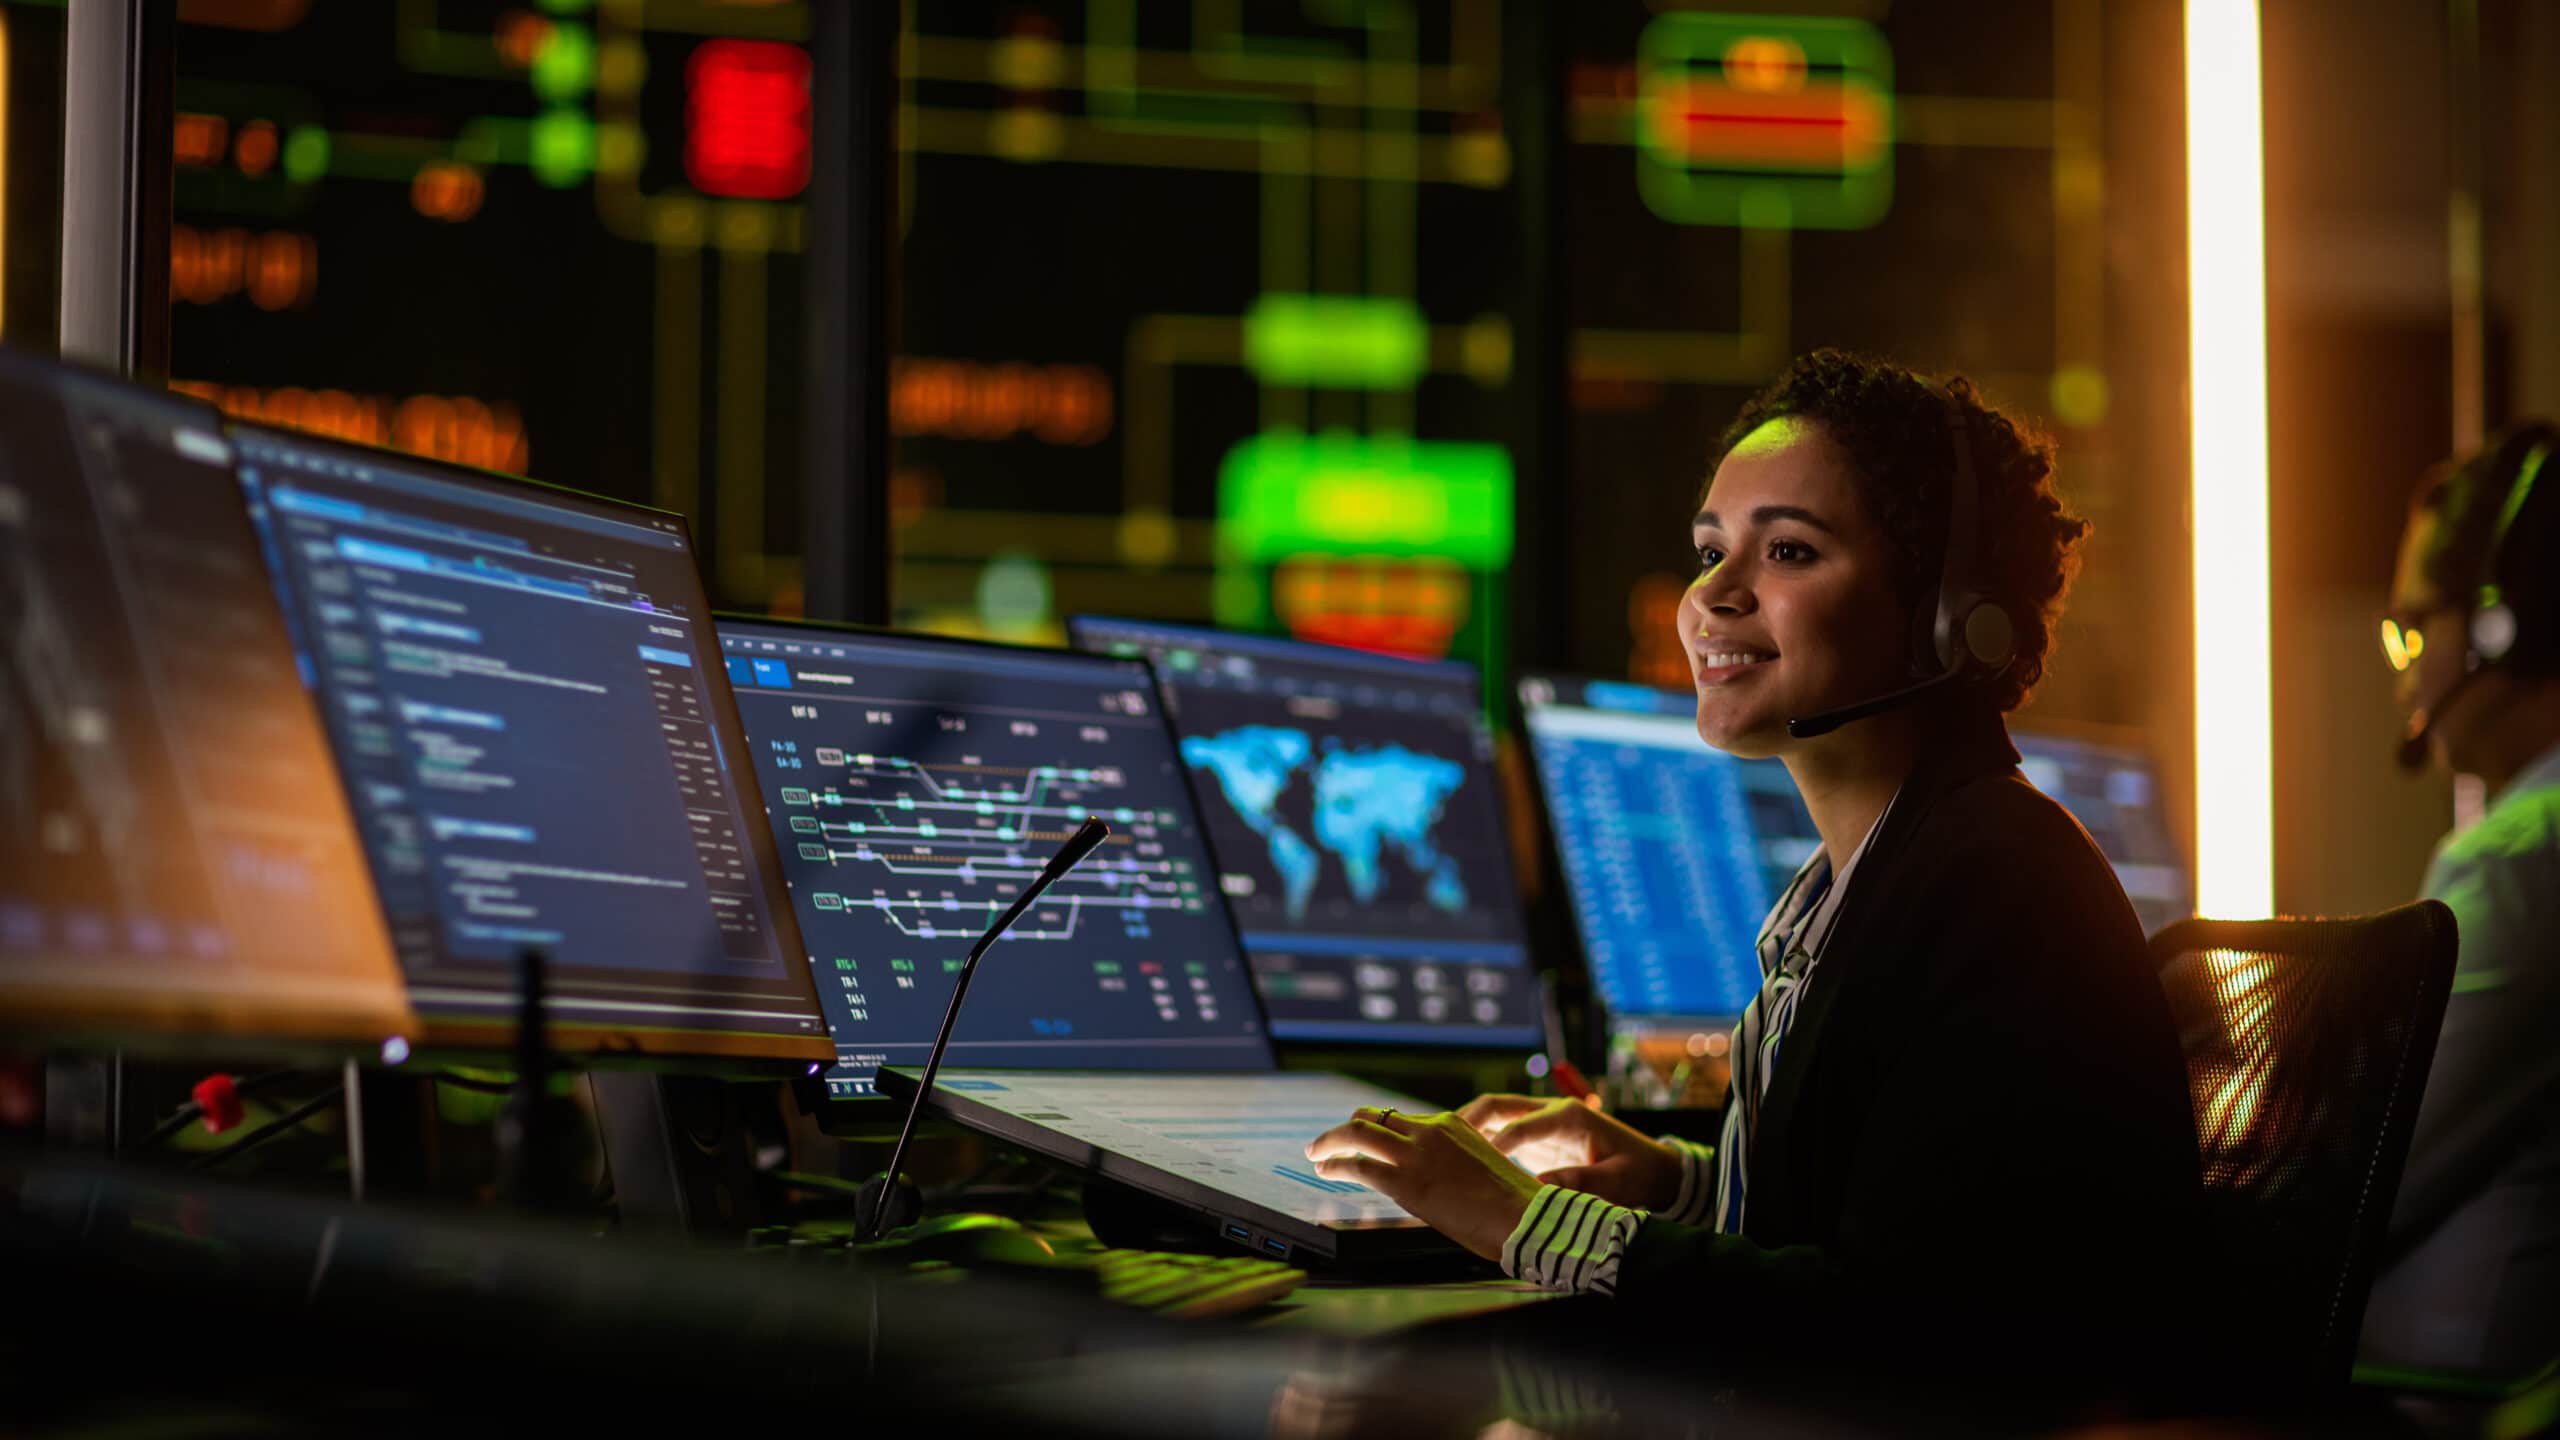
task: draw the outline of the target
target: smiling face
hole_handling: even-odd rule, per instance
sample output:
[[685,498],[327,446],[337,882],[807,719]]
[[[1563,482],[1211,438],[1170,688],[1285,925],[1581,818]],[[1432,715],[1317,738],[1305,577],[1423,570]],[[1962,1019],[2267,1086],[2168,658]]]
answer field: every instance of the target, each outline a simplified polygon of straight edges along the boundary
[[1853,703],[1909,684],[1909,615],[1894,589],[1894,548],[1857,494],[1849,456],[1814,424],[1783,417],[1763,425],[1734,447],[1718,468],[1691,531],[1701,570],[1678,606],[1677,621],[1696,690],[1698,732],[1711,746],[1747,758],[1768,757],[1803,744],[1856,743],[1856,724],[1821,740],[1799,742],[1786,735],[1786,720]]

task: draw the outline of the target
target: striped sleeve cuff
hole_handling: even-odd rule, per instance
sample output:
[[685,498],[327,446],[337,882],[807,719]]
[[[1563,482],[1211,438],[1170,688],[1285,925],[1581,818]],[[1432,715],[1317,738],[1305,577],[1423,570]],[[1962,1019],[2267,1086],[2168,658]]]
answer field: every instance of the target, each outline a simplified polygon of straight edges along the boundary
[[1502,1261],[1506,1274],[1557,1292],[1614,1295],[1618,1268],[1627,1247],[1647,1213],[1615,1205],[1586,1193],[1543,1184],[1504,1247]]
[[1716,1194],[1716,1171],[1713,1147],[1666,1135],[1663,1140],[1678,1154],[1681,1165],[1680,1187],[1672,1204],[1656,1213],[1663,1219],[1694,1227],[1708,1227],[1713,1221]]

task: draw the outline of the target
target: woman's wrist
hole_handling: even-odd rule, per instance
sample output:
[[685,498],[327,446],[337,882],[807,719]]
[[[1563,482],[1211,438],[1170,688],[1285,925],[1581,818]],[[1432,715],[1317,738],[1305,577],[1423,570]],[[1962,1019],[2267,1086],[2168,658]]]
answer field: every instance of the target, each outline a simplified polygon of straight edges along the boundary
[[1648,1157],[1646,1195],[1639,1208],[1655,1211],[1667,1209],[1675,1203],[1682,1189],[1684,1168],[1682,1155],[1679,1149],[1661,1140],[1646,1137],[1644,1143]]

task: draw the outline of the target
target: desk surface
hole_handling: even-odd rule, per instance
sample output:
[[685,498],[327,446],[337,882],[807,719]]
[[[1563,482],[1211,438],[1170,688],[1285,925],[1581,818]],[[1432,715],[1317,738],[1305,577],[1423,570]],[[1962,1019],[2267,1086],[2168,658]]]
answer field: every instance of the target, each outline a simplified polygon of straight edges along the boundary
[[1431,1322],[1479,1316],[1558,1298],[1533,1286],[1504,1278],[1484,1280],[1372,1286],[1308,1284],[1250,1319],[1256,1328],[1358,1338],[1386,1335]]

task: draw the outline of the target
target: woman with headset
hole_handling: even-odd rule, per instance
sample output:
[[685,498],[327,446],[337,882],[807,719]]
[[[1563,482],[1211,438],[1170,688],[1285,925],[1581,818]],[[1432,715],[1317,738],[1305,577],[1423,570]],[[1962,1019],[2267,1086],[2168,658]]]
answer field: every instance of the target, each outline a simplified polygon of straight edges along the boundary
[[2087,833],[2021,776],[2003,721],[2040,679],[2085,525],[2052,491],[2052,451],[1957,380],[1943,387],[1892,364],[1827,350],[1803,356],[1730,424],[1687,531],[1698,573],[1673,617],[1693,675],[1701,739],[1739,757],[1779,757],[1799,787],[1822,841],[1760,929],[1763,985],[1736,1031],[1731,1102],[1720,1134],[1660,1142],[1575,1102],[1489,1095],[1444,1116],[1362,1111],[1306,1147],[1325,1177],[1369,1184],[1519,1279],[1605,1297],[1727,1357],[1740,1351],[1855,1365],[2021,1364],[2109,1388],[2146,1378],[2198,1241],[2197,1147],[2180,1049],[2130,904]]

